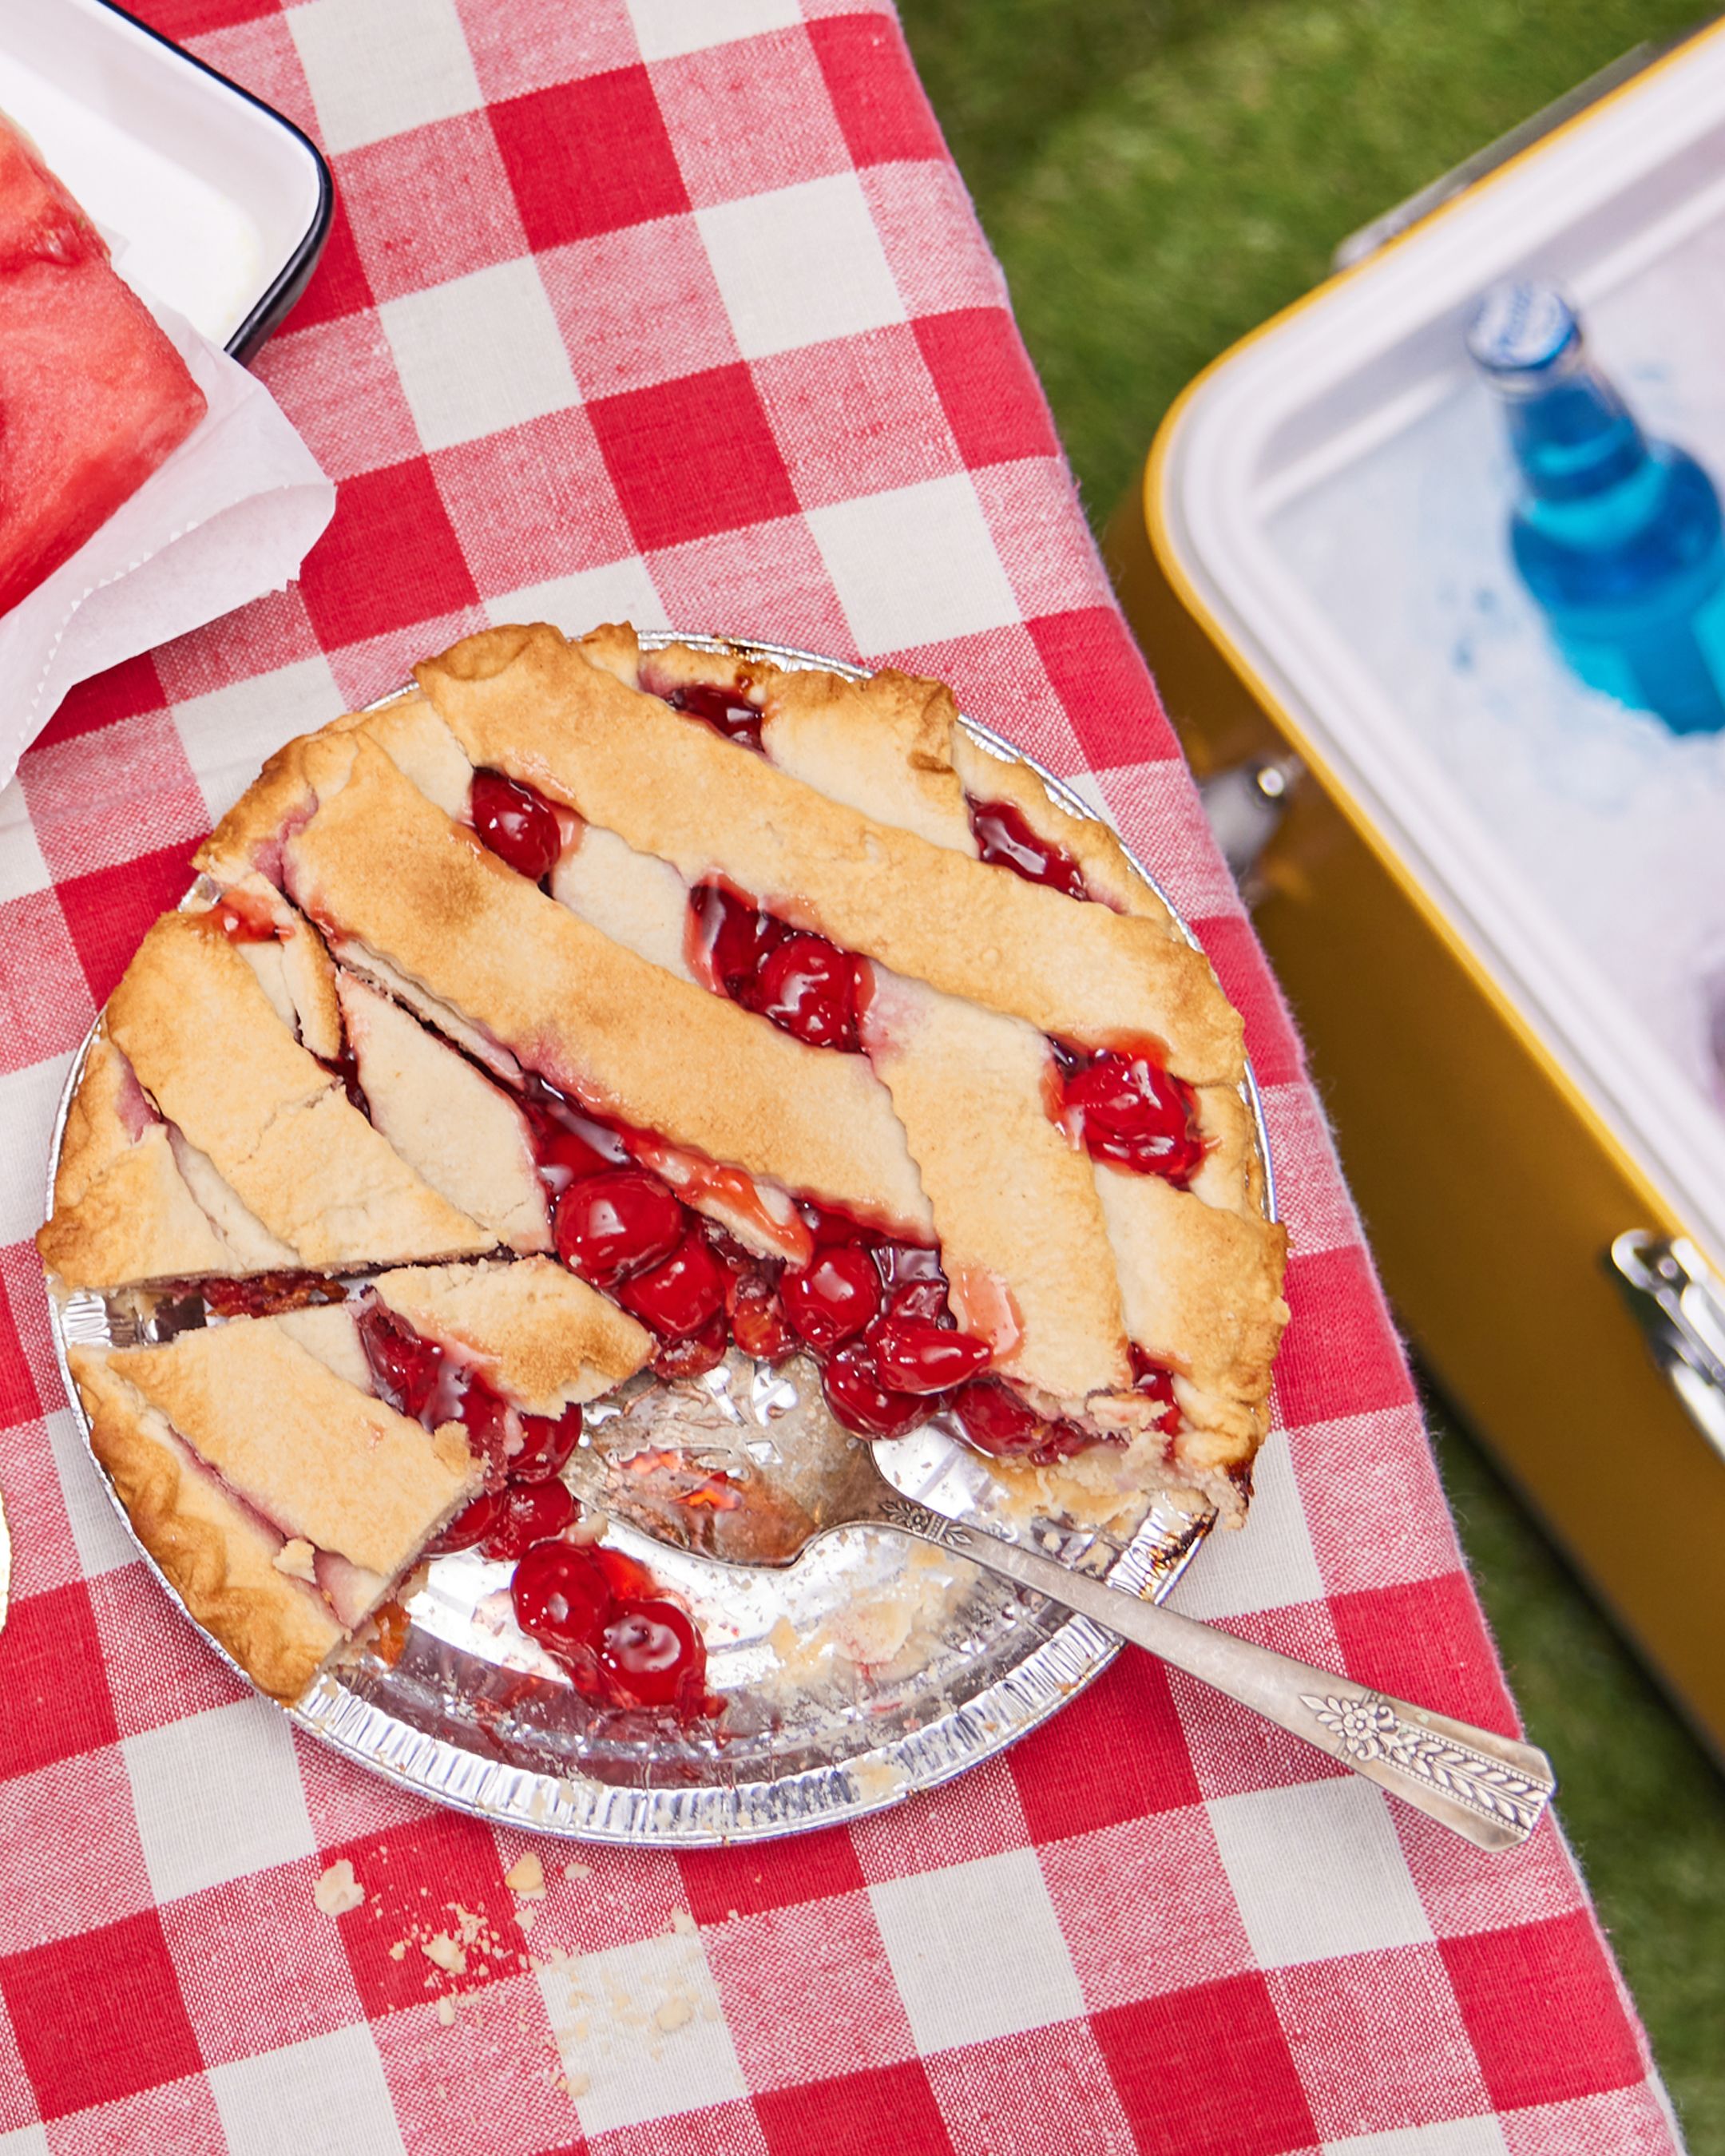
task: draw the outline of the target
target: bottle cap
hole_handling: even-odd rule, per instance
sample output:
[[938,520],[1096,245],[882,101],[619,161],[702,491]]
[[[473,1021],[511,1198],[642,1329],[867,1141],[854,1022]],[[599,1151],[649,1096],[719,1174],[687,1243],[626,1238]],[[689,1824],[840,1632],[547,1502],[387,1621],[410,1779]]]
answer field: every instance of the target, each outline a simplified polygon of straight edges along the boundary
[[1545,370],[1579,343],[1579,327],[1572,308],[1554,286],[1533,280],[1503,283],[1488,291],[1473,316],[1467,332],[1467,347],[1475,362],[1488,374],[1500,377]]

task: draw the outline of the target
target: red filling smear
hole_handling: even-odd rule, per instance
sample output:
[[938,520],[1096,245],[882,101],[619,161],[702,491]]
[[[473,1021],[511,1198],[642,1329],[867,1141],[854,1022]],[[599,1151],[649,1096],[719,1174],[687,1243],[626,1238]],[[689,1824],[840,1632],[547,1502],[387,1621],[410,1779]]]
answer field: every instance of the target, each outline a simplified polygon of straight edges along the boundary
[[965,1385],[952,1401],[957,1420],[972,1445],[987,1455],[1048,1465],[1073,1455],[1100,1442],[1123,1442],[1098,1435],[1068,1420],[1049,1420],[996,1382],[983,1380]]
[[1144,1043],[1132,1050],[1088,1050],[1054,1041],[1055,1114],[1093,1158],[1138,1173],[1158,1174],[1182,1188],[1188,1185],[1205,1157],[1206,1145],[1199,1134],[1195,1091],[1165,1068],[1160,1044]]
[[238,944],[285,940],[290,932],[278,924],[269,907],[254,894],[231,891],[224,892],[209,911],[230,942]]
[[684,1721],[712,1716],[722,1704],[706,1691],[706,1651],[699,1631],[684,1609],[657,1593],[640,1568],[623,1568],[609,1562],[618,1554],[561,1542],[544,1542],[526,1550],[517,1563],[511,1592],[516,1621],[567,1671],[578,1691],[600,1703],[620,1708],[671,1709]]
[[1173,1372],[1132,1343],[1130,1348],[1134,1388],[1158,1404],[1154,1426],[1165,1435],[1173,1439],[1183,1426],[1183,1419],[1173,1394]]
[[346,1299],[341,1285],[321,1275],[296,1270],[281,1270],[238,1280],[215,1278],[167,1286],[161,1292],[168,1297],[182,1292],[200,1295],[209,1312],[222,1318],[257,1317],[313,1306],[337,1303]]
[[662,699],[673,709],[703,721],[724,738],[760,753],[762,750],[761,711],[738,690],[692,683],[663,694]]
[[1006,867],[1026,880],[1054,888],[1077,900],[1091,897],[1081,868],[1075,858],[1052,841],[1037,835],[1019,808],[1005,801],[983,801],[967,794],[967,808],[981,859],[987,864]]
[[548,875],[562,850],[563,831],[556,808],[532,787],[493,769],[480,769],[474,773],[469,807],[474,829],[487,847],[529,881],[537,884]]

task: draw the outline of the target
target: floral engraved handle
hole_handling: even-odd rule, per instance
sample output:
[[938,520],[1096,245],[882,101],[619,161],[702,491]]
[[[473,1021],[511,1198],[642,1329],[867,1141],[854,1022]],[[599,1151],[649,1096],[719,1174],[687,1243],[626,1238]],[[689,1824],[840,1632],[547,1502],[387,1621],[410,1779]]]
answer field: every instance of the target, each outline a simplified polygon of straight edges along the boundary
[[978,1539],[974,1533],[951,1518],[893,1491],[880,1496],[874,1517],[883,1523],[892,1525],[922,1539],[957,1553],[971,1553]]
[[1430,1786],[1482,1815],[1531,1832],[1552,1792],[1552,1784],[1536,1780],[1461,1742],[1404,1719],[1389,1700],[1375,1691],[1355,1695],[1301,1695],[1302,1703],[1340,1743],[1341,1752],[1350,1760],[1361,1764],[1380,1762]]
[[1146,1650],[1270,1720],[1483,1849],[1510,1850],[1534,1831],[1555,1789],[1555,1776],[1544,1754],[1527,1744],[1371,1691],[1359,1691],[1336,1676],[1140,1598],[1129,1589],[1034,1548],[955,1522],[886,1486],[870,1490],[860,1517],[898,1527],[1013,1579]]

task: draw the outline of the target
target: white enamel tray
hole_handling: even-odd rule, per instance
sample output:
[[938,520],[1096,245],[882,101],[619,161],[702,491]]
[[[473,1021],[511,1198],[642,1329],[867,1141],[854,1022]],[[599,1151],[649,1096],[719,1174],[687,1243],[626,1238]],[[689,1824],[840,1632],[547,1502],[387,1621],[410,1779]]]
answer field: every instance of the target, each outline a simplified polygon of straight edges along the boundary
[[[436,1558],[409,1602],[408,1644],[393,1667],[362,1652],[322,1675],[290,1712],[300,1726],[354,1761],[430,1799],[536,1830],[618,1844],[689,1845],[773,1837],[858,1819],[978,1765],[1040,1724],[1106,1667],[1120,1643],[1092,1623],[887,1530],[853,1529],[823,1540],[791,1570],[741,1569],[656,1544],[614,1522],[606,1541],[643,1561],[690,1605],[708,1641],[710,1686],[728,1699],[717,1727],[681,1733],[645,1715],[596,1716],[506,1614],[511,1566],[465,1551]],[[778,1439],[832,1433],[812,1367],[796,1360],[775,1373],[734,1357],[705,1379],[651,1389],[655,1408],[675,1425],[654,1441],[697,1445],[711,1432],[758,1458]],[[991,1471],[945,1417],[876,1450],[899,1489],[949,1516],[1001,1518]],[[871,1609],[888,1636],[906,1592],[934,1617],[893,1656],[834,1685],[800,1676],[783,1649]],[[1158,1600],[1169,1592],[1211,1522],[1158,1502],[1126,1543],[1101,1542],[1109,1577]],[[49,1305],[67,1394],[87,1432],[64,1358],[68,1343],[134,1338],[131,1318],[95,1294]],[[683,642],[862,679],[860,670],[783,647],[685,636]],[[1100,1538],[1041,1521],[1022,1531],[1071,1562]],[[1267,1138],[1250,1070],[1245,1082],[1274,1213]],[[52,1141],[55,1163],[82,1055],[69,1079]],[[1040,771],[1052,797],[1080,818],[1093,812]],[[1005,757],[1019,752],[967,719],[975,739]],[[674,640],[667,633],[641,638],[648,649]]]
[[327,167],[309,140],[281,115],[104,0],[0,0],[0,108],[25,129],[110,241],[119,273],[187,316],[208,338],[244,359],[300,296],[327,235],[332,198]]

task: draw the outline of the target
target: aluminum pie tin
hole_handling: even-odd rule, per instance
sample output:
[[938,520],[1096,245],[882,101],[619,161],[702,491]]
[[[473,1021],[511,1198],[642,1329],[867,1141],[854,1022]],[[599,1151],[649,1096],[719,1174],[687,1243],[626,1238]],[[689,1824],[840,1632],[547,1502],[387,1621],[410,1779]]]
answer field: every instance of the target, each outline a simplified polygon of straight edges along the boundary
[[[287,1712],[297,1725],[345,1758],[424,1799],[531,1831],[622,1846],[698,1846],[772,1839],[864,1819],[980,1765],[1044,1722],[1105,1670],[1122,1643],[1089,1620],[887,1528],[851,1528],[823,1537],[790,1569],[740,1568],[660,1544],[613,1520],[605,1537],[687,1603],[707,1636],[709,1686],[728,1699],[719,1722],[684,1732],[647,1714],[595,1714],[507,1614],[510,1565],[466,1550],[435,1558],[406,1604],[411,1628],[395,1665],[347,1649]],[[1213,1522],[1159,1497],[1123,1538],[1004,1515],[999,1481],[944,1417],[875,1450],[896,1486],[938,1512],[995,1525],[1150,1599],[1166,1597]],[[698,1450],[711,1438],[758,1462],[826,1416],[812,1363],[757,1368],[734,1353],[705,1379],[645,1387],[629,1408],[665,1441]],[[49,1301],[54,1348],[71,1406],[88,1444],[89,1425],[67,1363],[67,1348],[137,1337],[125,1298],[80,1291]],[[778,644],[665,632],[642,634],[647,650],[675,642],[861,681],[868,670]],[[1055,801],[1078,818],[1097,821],[1088,805],[999,736],[967,718],[960,721],[980,747],[1034,770]],[[1250,1065],[1243,1086],[1264,1167],[1266,1210],[1276,1214],[1268,1139]],[[95,1027],[70,1070],[52,1135],[49,1208],[68,1112]],[[178,1607],[180,1598],[134,1534],[119,1496],[90,1457],[138,1553]],[[201,1625],[208,1645],[247,1682],[246,1674]],[[1167,904],[1156,880],[1133,859],[1132,867]],[[620,1410],[588,1407],[589,1426]]]

